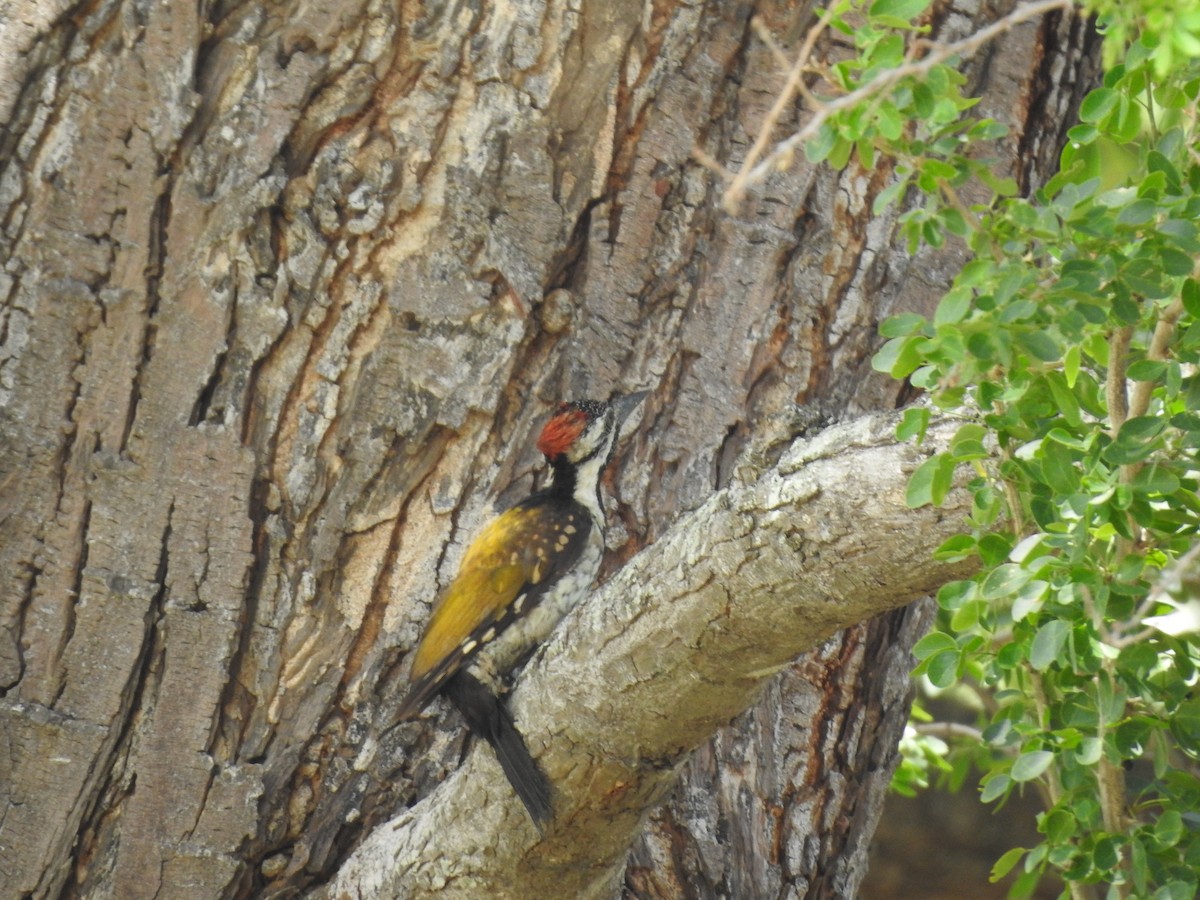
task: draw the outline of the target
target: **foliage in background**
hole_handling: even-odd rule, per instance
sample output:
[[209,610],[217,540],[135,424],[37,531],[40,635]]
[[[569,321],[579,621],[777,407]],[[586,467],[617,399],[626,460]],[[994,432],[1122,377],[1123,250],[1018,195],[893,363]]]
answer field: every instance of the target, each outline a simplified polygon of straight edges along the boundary
[[[941,547],[945,559],[977,556],[982,566],[976,578],[946,585],[939,594],[940,624],[917,647],[918,674],[936,689],[968,693],[980,712],[976,726],[943,726],[914,717],[896,787],[910,793],[936,772],[957,786],[978,766],[983,802],[1002,803],[1013,791],[1038,790],[1044,800],[1037,847],[1015,847],[995,864],[994,879],[1014,872],[1013,895],[1028,895],[1047,870],[1058,871],[1070,896],[1193,898],[1200,894],[1200,642],[1199,564],[1200,490],[1200,158],[1196,123],[1200,80],[1200,1],[1103,0],[1087,5],[1105,35],[1105,81],[1084,100],[1056,176],[1032,196],[1019,198],[1015,182],[993,176],[985,143],[1006,133],[1002,124],[973,117],[952,59],[828,117],[806,149],[811,160],[871,167],[890,157],[899,178],[876,201],[877,210],[903,200],[902,229],[911,247],[960,237],[974,253],[930,320],[909,312],[886,321],[876,367],[928,390],[930,406],[907,410],[900,435],[919,440],[934,408],[965,419],[950,452],[932,456],[913,474],[909,503],[939,503],[966,466],[975,502],[969,531]],[[832,5],[822,24],[852,39],[858,55],[825,68],[814,98],[848,93],[921,57],[919,19],[927,0]]]

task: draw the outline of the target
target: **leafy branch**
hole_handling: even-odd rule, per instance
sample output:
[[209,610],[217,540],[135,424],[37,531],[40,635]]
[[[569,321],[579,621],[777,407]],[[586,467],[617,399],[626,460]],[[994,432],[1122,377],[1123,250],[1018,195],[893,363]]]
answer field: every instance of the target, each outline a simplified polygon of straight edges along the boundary
[[[911,248],[959,237],[973,254],[931,317],[906,312],[884,322],[875,367],[927,391],[929,404],[906,410],[897,436],[920,441],[936,408],[964,419],[947,447],[918,466],[907,488],[910,505],[940,504],[966,466],[974,499],[965,532],[946,541],[935,555],[945,561],[975,559],[980,573],[939,590],[940,622],[916,647],[917,674],[934,687],[966,686],[985,700],[977,723],[954,729],[917,722],[906,740],[899,789],[916,790],[934,770],[961,783],[963,753],[982,769],[981,799],[994,803],[1030,785],[1043,796],[1039,845],[1006,852],[992,872],[997,879],[1017,871],[1013,893],[1027,895],[1049,869],[1059,872],[1071,897],[1194,897],[1200,889],[1200,833],[1184,824],[1200,804],[1200,648],[1200,601],[1194,579],[1170,577],[1200,555],[1200,144],[1200,0],[1089,3],[1105,36],[1105,81],[1084,99],[1053,179],[1030,197],[979,160],[986,145],[1006,132],[998,123],[974,116],[962,76],[950,66],[1019,23],[1073,5],[1059,0],[1026,4],[960,42],[930,43],[912,23],[926,8],[923,0],[833,4],[810,29],[746,160],[736,175],[725,171],[727,208],[802,147],[810,161],[870,168],[887,158],[898,176],[874,198],[876,212],[908,196],[898,222]],[[813,59],[822,35],[832,28],[851,38],[857,55],[826,66]],[[778,123],[799,96],[812,113],[801,129],[772,145]]]
[[[819,20],[808,31],[793,64],[788,68],[784,83],[740,169],[732,174],[702,151],[696,151],[697,158],[730,182],[722,198],[726,211],[735,212],[744,200],[749,189],[765,180],[771,172],[789,163],[796,150],[814,139],[832,117],[890,91],[903,80],[924,77],[932,70],[950,60],[969,58],[989,43],[1018,25],[1054,10],[1072,8],[1073,0],[1035,0],[1020,6],[990,25],[960,40],[944,44],[918,40],[911,45],[909,57],[921,56],[878,72],[862,84],[837,97],[822,100],[805,82],[805,76],[825,71],[811,59],[819,39],[834,20],[850,6],[844,2],[819,13]],[[768,149],[772,135],[799,93],[813,113],[801,128]],[[882,17],[898,20],[919,14],[927,4],[923,2],[907,3],[902,1],[885,8]],[[764,37],[779,60],[786,68],[786,57],[756,16],[753,24],[757,34]]]

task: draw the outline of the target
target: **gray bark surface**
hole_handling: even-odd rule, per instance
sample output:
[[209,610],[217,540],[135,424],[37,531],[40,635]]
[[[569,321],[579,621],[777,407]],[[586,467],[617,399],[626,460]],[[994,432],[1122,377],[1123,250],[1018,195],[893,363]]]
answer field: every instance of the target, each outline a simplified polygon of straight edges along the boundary
[[[871,201],[892,173],[795,167],[776,174],[736,218],[720,211],[721,184],[690,156],[696,147],[734,167],[774,98],[781,72],[749,27],[752,11],[783,39],[809,20],[792,4],[629,2],[470,4],[370,0],[9,2],[0,7],[0,632],[0,880],[15,896],[216,897],[303,891],[334,878],[355,846],[443,781],[464,752],[459,723],[440,707],[418,726],[392,729],[388,714],[430,602],[495,504],[511,503],[534,484],[536,428],[557,399],[644,388],[654,391],[611,479],[610,574],[732,483],[754,484],[810,425],[899,404],[908,394],[868,368],[879,319],[901,309],[929,310],[962,256],[954,248],[910,258],[893,240],[895,212],[871,218]],[[874,661],[901,657],[919,630],[910,611],[852,628],[785,672],[755,709],[685,765],[678,795],[645,826],[623,890],[641,896],[733,896],[744,884],[763,894],[830,896],[855,884],[904,711],[902,665],[878,680]],[[1015,136],[997,147],[998,165],[1028,185],[1056,154],[1064,115],[1090,80],[1085,28],[1072,17],[1023,28],[972,72]],[[590,809],[565,748],[547,743],[546,759],[578,810]],[[413,806],[443,816],[512,814],[496,789],[469,807]],[[958,33],[995,12],[938,5],[933,24]],[[609,886],[634,814],[626,805],[600,868]],[[795,721],[818,737],[838,728],[863,735],[848,757],[844,743],[788,737]],[[736,714],[751,690],[732,692],[703,724],[710,731]],[[520,698],[520,721],[549,723],[551,707]],[[855,621],[831,610],[813,636]],[[755,845],[760,821],[772,822],[770,853]],[[646,804],[666,791],[666,778],[645,789]],[[461,780],[486,764],[473,752]],[[554,639],[567,660],[575,634]],[[862,790],[839,791],[856,771]],[[702,741],[695,725],[678,747]]]

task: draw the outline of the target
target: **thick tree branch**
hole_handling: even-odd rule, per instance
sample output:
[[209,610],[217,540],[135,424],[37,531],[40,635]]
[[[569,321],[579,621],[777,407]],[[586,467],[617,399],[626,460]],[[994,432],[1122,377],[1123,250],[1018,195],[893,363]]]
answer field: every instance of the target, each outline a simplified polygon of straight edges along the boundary
[[568,620],[527,672],[513,698],[515,716],[558,791],[555,822],[540,839],[488,752],[477,750],[437,793],[371,834],[327,888],[325,896],[611,896],[627,849],[647,808],[666,795],[678,764],[716,729],[752,703],[764,681],[790,660],[845,626],[927,594],[956,573],[932,561],[931,550],[961,528],[969,498],[957,488],[943,509],[908,510],[903,501],[906,478],[925,452],[944,448],[955,425],[937,425],[921,450],[893,441],[894,416],[876,416],[837,426],[793,447],[780,463],[752,484],[722,490],[627,565]]

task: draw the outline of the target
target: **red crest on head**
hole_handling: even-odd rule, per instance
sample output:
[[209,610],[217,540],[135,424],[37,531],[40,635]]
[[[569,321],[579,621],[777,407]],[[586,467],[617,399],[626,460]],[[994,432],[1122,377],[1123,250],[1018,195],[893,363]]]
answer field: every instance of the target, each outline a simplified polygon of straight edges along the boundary
[[587,415],[583,412],[564,403],[557,413],[546,423],[536,444],[537,448],[547,457],[552,459],[566,452],[583,431],[587,423]]

